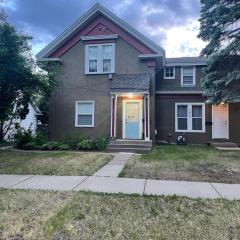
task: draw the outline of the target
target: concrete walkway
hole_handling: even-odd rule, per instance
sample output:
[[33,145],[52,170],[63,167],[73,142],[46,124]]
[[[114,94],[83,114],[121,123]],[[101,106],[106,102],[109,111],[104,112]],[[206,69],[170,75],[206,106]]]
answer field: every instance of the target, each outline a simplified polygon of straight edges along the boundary
[[119,174],[122,170],[124,166],[129,159],[133,154],[131,153],[119,153],[117,154],[116,154],[112,161],[111,161],[102,168],[95,173],[94,176],[107,177],[118,177]]
[[149,180],[144,179],[124,178],[109,177],[87,176],[44,176],[22,175],[0,175],[0,187],[14,189],[37,189],[46,190],[69,191],[87,191],[109,193],[117,193],[132,194],[166,196],[172,195],[185,196],[193,198],[209,198],[213,199],[218,198],[223,198],[231,200],[237,199],[240,200],[240,184],[229,184],[215,183],[197,182],[175,181]]

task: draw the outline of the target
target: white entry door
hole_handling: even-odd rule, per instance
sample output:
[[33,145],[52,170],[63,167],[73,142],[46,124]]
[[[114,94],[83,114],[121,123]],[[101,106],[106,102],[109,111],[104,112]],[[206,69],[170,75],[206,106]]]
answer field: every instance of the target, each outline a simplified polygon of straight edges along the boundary
[[228,104],[221,104],[219,105],[213,105],[212,108],[212,124],[213,122],[212,129],[212,138],[215,139],[229,139],[229,117]]

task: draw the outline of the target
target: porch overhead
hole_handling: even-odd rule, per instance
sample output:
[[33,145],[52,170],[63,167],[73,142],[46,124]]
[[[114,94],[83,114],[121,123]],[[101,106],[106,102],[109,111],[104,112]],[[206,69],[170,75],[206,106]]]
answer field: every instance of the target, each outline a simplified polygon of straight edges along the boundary
[[150,75],[148,74],[115,74],[113,77],[112,81],[112,85],[110,89],[111,93],[124,93],[128,92],[139,93],[149,93],[150,81]]

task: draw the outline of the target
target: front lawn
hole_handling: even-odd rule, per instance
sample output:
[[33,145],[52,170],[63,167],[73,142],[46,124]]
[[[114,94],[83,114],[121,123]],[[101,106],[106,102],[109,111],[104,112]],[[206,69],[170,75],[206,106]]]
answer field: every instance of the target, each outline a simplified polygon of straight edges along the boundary
[[143,178],[150,179],[178,180],[197,181],[217,182],[234,183],[240,183],[240,152],[226,151],[220,151],[208,146],[186,145],[188,146],[165,145],[161,145],[154,148],[154,149],[151,153],[132,157],[120,174],[121,177]]
[[205,239],[212,240],[239,239],[240,233],[240,202],[236,201],[191,199],[176,197],[150,197],[96,194],[79,192],[59,192],[37,191],[15,190],[0,190],[0,239],[59,239],[79,239],[90,240],[94,239],[115,240],[121,239],[142,240],[148,239],[157,240],[161,239],[170,240]]
[[71,175],[75,176],[86,175],[91,175],[106,164],[112,159],[111,155],[96,153],[62,152],[32,152],[14,151],[10,151],[0,150],[0,174],[23,174],[46,175]]

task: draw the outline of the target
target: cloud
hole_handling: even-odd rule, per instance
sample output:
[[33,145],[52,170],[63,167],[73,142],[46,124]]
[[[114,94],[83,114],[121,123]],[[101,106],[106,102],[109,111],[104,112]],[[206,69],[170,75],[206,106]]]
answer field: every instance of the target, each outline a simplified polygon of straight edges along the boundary
[[[119,0],[114,3],[107,0],[38,0],[4,0],[3,5],[8,16],[9,21],[15,25],[17,29],[34,37],[32,42],[34,54],[45,46],[62,32],[89,8],[98,1],[107,8],[112,11],[120,17],[160,45],[165,48],[168,56],[188,55],[190,56],[194,54],[199,53],[203,44],[196,36],[198,33],[198,27],[195,23],[199,17],[200,5],[200,0]],[[175,38],[179,33],[179,29],[181,29],[180,37]]]

